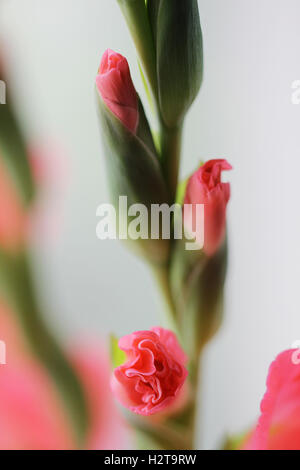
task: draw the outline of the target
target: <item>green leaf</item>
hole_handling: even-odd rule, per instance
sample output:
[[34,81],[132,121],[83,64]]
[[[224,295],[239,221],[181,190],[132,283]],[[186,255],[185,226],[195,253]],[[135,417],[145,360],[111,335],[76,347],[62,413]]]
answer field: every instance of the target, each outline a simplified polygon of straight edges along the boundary
[[125,352],[120,349],[118,345],[118,340],[114,335],[110,335],[110,351],[113,368],[116,368],[125,363],[126,359],[126,355]]
[[155,44],[156,44],[157,34],[157,22],[160,4],[162,0],[148,0],[147,5],[149,16],[151,26]]
[[157,151],[152,132],[149,125],[143,106],[141,101],[140,98],[138,102],[139,110],[139,122],[137,132],[137,136],[146,146],[151,152],[156,159],[158,159],[158,156]]
[[161,112],[166,127],[174,127],[179,125],[196,97],[199,91],[202,80],[203,68],[203,56],[202,35],[197,0],[162,0],[158,1],[149,0],[148,8],[152,19],[152,29],[156,35],[156,51],[159,100]]
[[154,112],[154,105],[151,93],[148,85],[147,80],[144,74],[143,69],[140,62],[138,60],[138,65],[141,77],[146,94],[148,101],[150,105],[151,111]]

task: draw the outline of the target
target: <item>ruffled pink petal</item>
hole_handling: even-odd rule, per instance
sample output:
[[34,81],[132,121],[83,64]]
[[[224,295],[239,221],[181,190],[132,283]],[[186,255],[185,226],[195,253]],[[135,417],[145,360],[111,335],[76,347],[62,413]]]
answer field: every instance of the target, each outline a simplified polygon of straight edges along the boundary
[[119,347],[125,351],[128,358],[127,362],[114,370],[114,377],[112,381],[112,387],[115,395],[122,404],[136,413],[148,416],[162,411],[171,405],[182,387],[187,376],[187,372],[184,366],[186,362],[186,357],[181,349],[175,336],[172,332],[159,328],[155,328],[150,331],[146,331],[136,332],[131,335],[126,336],[119,341]]

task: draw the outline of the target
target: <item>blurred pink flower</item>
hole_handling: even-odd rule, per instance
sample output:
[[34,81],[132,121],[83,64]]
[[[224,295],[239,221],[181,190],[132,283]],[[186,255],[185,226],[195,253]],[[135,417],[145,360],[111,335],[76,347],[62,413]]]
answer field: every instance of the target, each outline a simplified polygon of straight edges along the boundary
[[73,448],[71,434],[58,399],[52,386],[43,372],[34,362],[13,367],[8,364],[0,366],[0,450],[36,450],[69,449]]
[[138,102],[137,94],[132,81],[127,60],[120,54],[119,54],[109,49],[103,55],[98,74],[96,78],[96,84],[102,98],[105,103],[115,116],[120,119],[123,123],[131,132],[136,133],[139,121]]
[[[56,390],[48,375],[36,360],[31,356],[13,319],[12,313],[4,305],[0,303],[0,339],[6,343],[7,353],[7,364],[0,367],[0,449],[20,450],[18,449],[33,450],[70,449],[75,448],[73,434]],[[122,449],[130,443],[126,438],[126,428],[115,406],[109,385],[110,375],[110,370],[108,358],[103,348],[89,347],[76,348],[70,356],[79,377],[83,385],[88,402],[92,419],[87,442],[87,449]]]
[[114,401],[110,386],[110,377],[111,373],[110,362],[107,353],[104,348],[97,346],[87,348],[83,346],[82,349],[76,349],[73,355],[73,362],[84,387],[90,408],[90,413],[92,417],[92,421],[88,438],[88,449],[94,450],[101,449],[124,449],[130,445],[128,437],[128,430]]
[[46,143],[31,145],[28,150],[33,177],[37,188],[37,195],[30,213],[29,234],[30,239],[36,244],[45,243],[48,245],[56,241],[63,228],[63,220],[62,207],[69,176],[69,170],[66,155],[61,146],[52,141]]
[[0,156],[0,247],[6,250],[15,251],[21,247],[23,243],[27,225],[27,216],[19,196],[15,189],[9,174]]
[[150,331],[140,331],[124,337],[120,339],[119,346],[126,354],[128,359],[126,363],[115,369],[112,381],[112,386],[114,393],[119,401],[126,407],[135,413],[147,416],[160,412],[166,411],[174,402],[186,380],[187,372],[185,366],[187,358],[177,340],[176,336],[171,331],[160,328],[154,328]]
[[53,144],[49,144],[46,146],[36,146],[28,149],[31,169],[36,186],[38,190],[38,196],[29,208],[25,208],[23,205],[6,168],[0,157],[0,247],[9,251],[17,251],[28,241],[28,237],[35,242],[40,242],[42,240],[52,241],[56,239],[62,225],[61,206],[67,173],[63,153],[59,148]]
[[[213,255],[217,250],[224,239],[226,227],[226,210],[227,204],[230,198],[230,183],[221,183],[221,171],[232,169],[231,165],[224,159],[215,159],[207,162],[196,171],[191,177],[188,182],[185,195],[184,204],[194,205],[197,204],[204,204],[204,252],[209,256]],[[184,224],[187,226],[191,225],[191,233],[193,231],[195,216],[191,217],[190,213],[184,209]]]
[[267,389],[261,404],[261,414],[256,428],[253,434],[244,447],[244,449],[251,450],[300,450],[300,373],[299,350],[287,350],[279,355],[270,367],[267,382]]

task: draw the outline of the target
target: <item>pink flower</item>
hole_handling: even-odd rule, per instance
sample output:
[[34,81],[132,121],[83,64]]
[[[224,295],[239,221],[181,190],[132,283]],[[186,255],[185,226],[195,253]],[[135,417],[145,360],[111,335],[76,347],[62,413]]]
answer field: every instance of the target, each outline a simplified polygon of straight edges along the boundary
[[[226,210],[227,204],[230,198],[230,183],[221,183],[221,171],[232,169],[231,165],[224,159],[209,160],[195,172],[188,181],[184,202],[184,204],[193,205],[192,209],[194,209],[196,204],[204,204],[204,252],[209,256],[213,255],[217,250],[224,239],[226,227]],[[192,232],[194,227],[193,218],[190,217],[190,211],[184,210],[184,222],[186,226],[190,226]]]
[[250,450],[300,450],[300,371],[299,350],[287,350],[279,355],[270,367],[267,382],[267,389],[261,404],[261,414],[255,431],[250,439],[244,448]]
[[160,412],[165,411],[173,404],[187,377],[187,370],[185,369],[186,357],[175,336],[172,332],[161,328],[154,328],[150,331],[140,331],[124,337],[119,340],[119,347],[127,354],[127,362],[116,369],[115,368],[112,384],[113,390],[118,400],[126,407],[135,413],[147,416]]
[[21,247],[24,239],[27,226],[27,216],[20,199],[12,182],[9,174],[2,161],[0,155],[0,245],[4,250],[15,251]]
[[[0,339],[6,343],[7,357],[7,365],[0,365],[0,450],[62,450],[75,449],[74,435],[59,395],[47,373],[36,359],[32,357],[21,335],[18,327],[13,320],[13,313],[0,301]],[[125,438],[126,428],[115,406],[109,385],[110,371],[109,359],[103,347],[96,346],[75,348],[69,356],[80,379],[87,399],[91,420],[86,445],[86,449],[125,449],[129,444]]]
[[109,49],[103,55],[98,74],[96,78],[96,84],[102,98],[105,103],[115,116],[121,120],[122,122],[131,132],[136,133],[139,121],[138,102],[137,94],[132,81],[128,64],[126,58],[119,54]]

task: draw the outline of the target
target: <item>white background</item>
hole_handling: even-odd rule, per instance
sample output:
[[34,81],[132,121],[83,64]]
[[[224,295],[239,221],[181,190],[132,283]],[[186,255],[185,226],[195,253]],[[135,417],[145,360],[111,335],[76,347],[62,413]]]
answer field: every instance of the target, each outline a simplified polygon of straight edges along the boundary
[[[182,175],[187,175],[203,159],[225,157],[234,165],[234,171],[226,177],[232,183],[232,197],[229,208],[230,266],[228,276],[225,320],[221,331],[207,349],[204,357],[200,447],[215,448],[227,432],[240,432],[252,425],[258,414],[268,366],[275,355],[300,338],[300,251],[299,234],[300,106],[291,105],[291,83],[300,77],[300,5],[298,0],[199,0],[204,39],[205,77],[201,92],[187,119],[185,130]],[[118,242],[96,240],[96,207],[109,198],[94,99],[94,80],[102,53],[108,47],[127,55],[137,88],[142,93],[134,47],[115,0],[2,0],[0,8],[1,44],[10,61],[10,82],[14,87],[30,142],[54,143],[65,156],[70,174],[63,196],[57,198],[63,212],[58,240],[40,249],[43,259],[37,270],[49,307],[49,319],[60,334],[68,338],[92,336],[101,338],[111,331],[120,335],[159,324],[162,308],[156,288],[147,267],[134,257]]]

